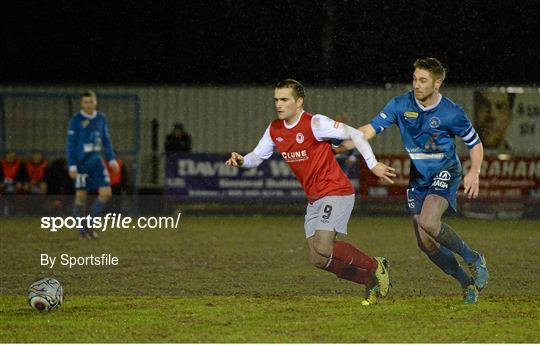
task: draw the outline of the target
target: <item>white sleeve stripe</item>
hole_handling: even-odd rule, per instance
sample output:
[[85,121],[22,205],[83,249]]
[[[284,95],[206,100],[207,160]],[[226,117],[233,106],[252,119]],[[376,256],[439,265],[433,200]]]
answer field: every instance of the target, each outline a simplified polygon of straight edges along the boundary
[[475,132],[475,135],[471,138],[467,140],[465,140],[463,141],[467,144],[469,144],[475,141],[478,137],[478,136]]
[[473,140],[465,144],[469,147],[471,147],[475,145],[479,142],[480,142],[480,140],[478,136],[479,135],[476,135]]
[[467,141],[476,134],[476,131],[471,126],[471,130],[469,130],[468,134],[467,134],[461,138],[465,141]]

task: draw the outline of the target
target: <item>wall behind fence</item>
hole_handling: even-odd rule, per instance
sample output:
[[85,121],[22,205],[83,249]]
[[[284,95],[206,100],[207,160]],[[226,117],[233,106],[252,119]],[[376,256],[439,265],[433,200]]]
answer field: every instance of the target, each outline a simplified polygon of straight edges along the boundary
[[[160,122],[159,135],[160,153],[162,153],[165,136],[169,133],[176,122],[182,122],[193,137],[193,151],[197,153],[211,152],[216,153],[235,151],[244,153],[250,151],[257,143],[269,123],[276,116],[273,107],[273,89],[269,87],[174,87],[99,86],[95,85],[73,86],[0,86],[0,92],[81,92],[89,88],[99,93],[136,93],[140,98],[142,186],[151,184],[151,175],[148,166],[151,162],[151,121],[155,118]],[[387,87],[327,88],[307,86],[306,111],[324,114],[332,117],[339,113],[348,112],[350,125],[357,126],[365,123],[378,113],[391,98],[408,90],[410,86],[406,83]],[[462,106],[472,118],[474,108],[474,87],[444,87],[443,94]],[[402,147],[398,131],[392,127],[383,137],[373,140],[373,146],[376,153],[404,153]],[[65,117],[65,126],[60,125],[55,113],[49,109],[42,114],[50,119],[47,135],[65,136],[65,129],[69,118]],[[113,125],[116,121],[114,116],[123,116],[103,107],[102,111],[106,113],[111,125],[110,132],[127,130]],[[163,184],[163,160],[161,160],[159,185]],[[464,147],[459,144],[460,150]]]

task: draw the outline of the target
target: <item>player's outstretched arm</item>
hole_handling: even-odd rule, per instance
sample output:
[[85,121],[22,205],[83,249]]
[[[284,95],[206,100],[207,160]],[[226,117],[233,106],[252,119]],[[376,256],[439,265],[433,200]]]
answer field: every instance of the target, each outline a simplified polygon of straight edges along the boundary
[[[346,152],[355,148],[355,146],[352,140],[344,140],[340,145],[332,148],[332,149],[335,154],[340,154]],[[376,132],[375,130],[371,124],[368,124],[358,128],[359,131],[363,133],[364,137],[366,140],[370,140],[376,136]]]
[[396,176],[395,172],[394,174],[395,169],[388,166],[382,163],[377,161],[369,143],[364,137],[363,132],[354,129],[350,127],[347,129],[351,132],[350,136],[357,150],[361,153],[365,160],[372,173],[379,177],[381,181],[385,181],[393,184],[393,180],[390,178]]
[[236,152],[232,152],[231,155],[231,157],[224,163],[227,165],[238,167],[242,166],[244,163],[244,157]]
[[355,148],[354,143],[351,141],[353,140],[347,139],[349,140],[344,140],[340,145],[336,146],[332,146],[332,151],[337,155],[351,150]]
[[[343,140],[351,140],[355,147],[363,157],[369,169],[382,180],[393,183],[391,177],[395,177],[394,169],[382,163],[378,162],[368,141],[365,137],[364,132],[344,124],[336,122],[322,115],[315,115],[312,124],[312,128],[315,135],[318,140],[322,140],[332,138]],[[369,123],[366,127],[371,138],[376,134],[374,129]],[[372,133],[369,128],[370,126],[373,131]]]
[[395,177],[396,177],[395,170],[395,169],[384,164],[385,163],[378,162],[371,170],[373,174],[379,177],[382,182],[388,182],[392,184],[395,182],[390,178]]
[[268,127],[265,132],[258,144],[253,151],[243,156],[236,152],[232,152],[230,158],[224,163],[227,165],[246,168],[246,169],[258,167],[264,160],[270,158],[273,152],[274,148],[274,144],[271,138]]
[[367,140],[371,140],[372,139],[376,136],[376,132],[374,128],[371,124],[368,124],[358,128],[358,130],[364,134],[364,138]]

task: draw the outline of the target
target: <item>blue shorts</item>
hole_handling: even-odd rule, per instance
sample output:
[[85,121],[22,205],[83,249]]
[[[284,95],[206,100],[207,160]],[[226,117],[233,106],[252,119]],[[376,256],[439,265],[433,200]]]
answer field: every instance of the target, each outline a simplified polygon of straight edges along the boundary
[[109,174],[102,159],[99,159],[77,166],[78,170],[77,176],[75,180],[75,190],[85,190],[89,191],[96,190],[102,187],[110,186],[110,181]]
[[407,205],[406,209],[409,214],[420,214],[422,209],[423,203],[427,195],[433,194],[438,195],[444,198],[448,201],[450,207],[455,211],[457,211],[457,192],[460,185],[462,175],[460,172],[454,173],[444,170],[433,177],[431,185],[427,186],[421,186],[414,183],[416,181],[411,181],[407,190]]

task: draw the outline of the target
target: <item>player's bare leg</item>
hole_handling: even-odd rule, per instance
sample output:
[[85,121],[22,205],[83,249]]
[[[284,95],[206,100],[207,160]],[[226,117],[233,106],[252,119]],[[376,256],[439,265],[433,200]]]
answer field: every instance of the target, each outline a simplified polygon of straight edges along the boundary
[[[85,215],[85,211],[87,198],[87,194],[86,190],[76,190],[75,195],[75,202],[73,212],[75,217],[84,217]],[[83,239],[87,238],[87,230],[85,226],[78,228],[79,232],[79,239],[83,240]]]
[[326,270],[335,274],[339,278],[365,285],[367,289],[366,294],[367,304],[372,304],[376,302],[377,296],[384,296],[388,293],[389,283],[386,260],[383,258],[374,258],[367,255],[349,243],[342,241],[336,241],[336,232],[327,230],[316,230],[314,236],[308,237],[308,243],[310,251],[310,263],[316,267]]
[[101,202],[106,203],[109,201],[112,196],[112,190],[110,186],[105,186],[107,187],[100,187],[98,190],[98,198]]
[[[99,216],[112,196],[112,190],[110,186],[105,186],[98,189],[98,197],[94,202],[90,210],[90,214],[91,218]],[[89,229],[88,232],[91,237],[95,239],[99,238],[98,232],[93,229]]]
[[414,229],[417,240],[418,246],[428,257],[429,259],[445,273],[451,276],[459,282],[464,293],[464,303],[468,304],[475,303],[477,300],[478,294],[474,286],[470,286],[474,283],[469,275],[458,263],[452,251],[436,242],[431,236],[418,225],[418,215],[414,215],[412,219]]
[[417,219],[418,225],[436,241],[453,252],[460,255],[469,266],[472,272],[476,287],[480,290],[486,285],[489,276],[484,257],[480,254],[469,247],[454,230],[454,229],[447,224],[441,222],[441,218],[448,207],[448,201],[444,198],[438,195],[430,194],[425,198],[420,215]]
[[312,236],[307,239],[309,248],[309,260],[312,265],[320,269],[324,269],[328,263],[329,258],[332,256],[333,246],[336,236],[336,231],[328,231],[316,230],[314,236]]

